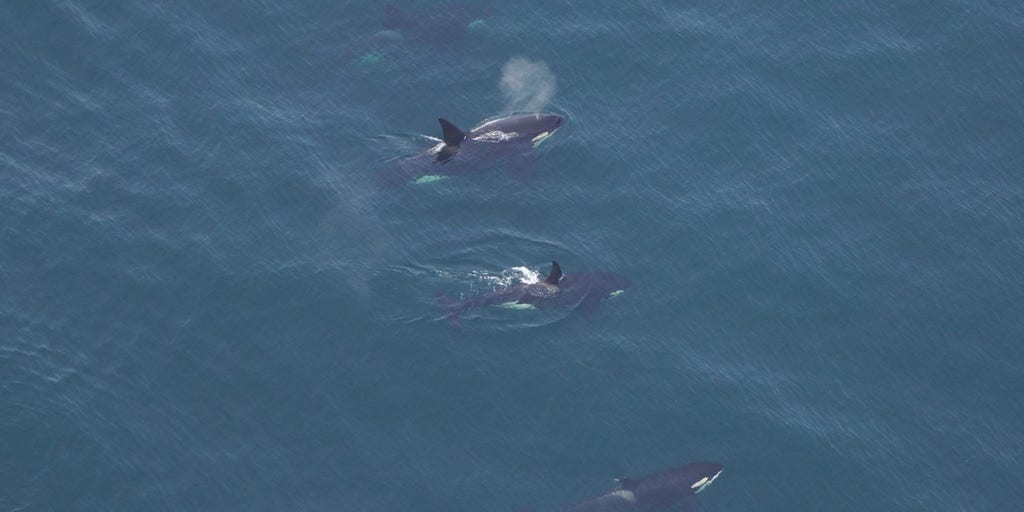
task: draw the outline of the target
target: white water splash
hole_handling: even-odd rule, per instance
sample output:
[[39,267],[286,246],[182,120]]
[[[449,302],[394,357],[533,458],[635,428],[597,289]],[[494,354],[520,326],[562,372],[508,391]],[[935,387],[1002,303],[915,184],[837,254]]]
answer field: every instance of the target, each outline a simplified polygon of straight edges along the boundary
[[[486,271],[471,271],[465,274],[461,274],[440,270],[436,272],[438,276],[447,280],[472,283],[472,289],[468,292],[468,295],[511,287],[517,284],[534,284],[539,282],[544,278],[538,272],[526,267],[519,266],[503,270],[497,274]],[[460,300],[466,298],[465,294],[460,294]]]
[[508,278],[514,281],[526,284],[534,284],[540,282],[541,278],[539,273],[526,267],[514,267],[503,272]]
[[556,78],[546,63],[539,61],[532,61],[523,57],[514,57],[503,65],[500,85],[501,90],[506,99],[506,111],[529,111],[534,112],[543,109],[553,97],[556,89]]
[[509,287],[519,283],[526,284],[534,284],[540,281],[542,278],[539,273],[526,267],[519,266],[503,270],[500,274],[495,274],[482,271],[471,272],[470,276],[475,279],[488,283],[490,288],[495,289]]

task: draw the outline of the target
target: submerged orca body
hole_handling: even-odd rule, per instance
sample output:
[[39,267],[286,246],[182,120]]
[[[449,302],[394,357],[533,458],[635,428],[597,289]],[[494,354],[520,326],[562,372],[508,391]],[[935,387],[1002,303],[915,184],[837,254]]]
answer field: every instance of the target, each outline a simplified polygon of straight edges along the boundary
[[393,5],[389,4],[384,7],[385,15],[383,26],[386,30],[397,32],[400,37],[416,44],[424,44],[436,47],[454,45],[461,42],[468,31],[482,23],[486,16],[477,9],[468,6],[454,5],[439,5],[411,12],[403,11]]
[[705,489],[720,475],[724,468],[721,464],[712,462],[698,462],[646,476],[638,479],[620,478],[618,487],[606,493],[561,509],[560,512],[655,512],[664,510],[681,503],[688,508],[694,508],[694,496]]
[[433,51],[455,50],[464,46],[467,36],[485,26],[486,14],[474,6],[455,2],[414,9],[410,11],[402,10],[390,4],[385,4],[381,29],[372,35],[353,41],[343,54],[345,61],[363,65],[370,65],[379,63],[413,49],[429,49]]
[[561,127],[565,120],[561,115],[541,113],[532,113],[509,116],[488,121],[468,131],[464,131],[443,117],[439,119],[443,136],[442,143],[418,155],[401,160],[396,166],[381,173],[380,182],[385,185],[399,185],[431,182],[450,176],[462,175],[486,167],[487,163],[506,157],[517,158],[521,164],[523,157],[529,155],[534,145],[545,139]]
[[499,305],[517,309],[575,308],[580,307],[586,312],[593,312],[602,301],[617,296],[632,284],[627,278],[610,272],[586,272],[563,274],[558,262],[552,262],[552,269],[544,281],[537,283],[520,283],[507,288],[475,296],[466,300],[457,302],[448,300],[444,302],[445,315],[451,322],[456,323],[460,315],[478,306]]

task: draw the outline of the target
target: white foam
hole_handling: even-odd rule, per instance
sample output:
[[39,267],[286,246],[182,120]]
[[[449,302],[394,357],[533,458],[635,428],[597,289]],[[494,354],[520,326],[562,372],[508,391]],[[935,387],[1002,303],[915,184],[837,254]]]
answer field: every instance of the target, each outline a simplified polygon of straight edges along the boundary
[[527,284],[533,284],[540,282],[541,278],[538,273],[526,267],[513,267],[502,271],[500,274],[494,274],[481,271],[473,272],[471,274],[473,278],[490,283],[490,287],[493,289],[510,287],[518,283]]
[[519,135],[515,132],[504,132],[497,130],[491,130],[475,137],[473,140],[481,142],[498,143],[513,139]]
[[[443,140],[437,144],[427,151],[428,154],[439,154],[446,145]],[[431,139],[438,140],[431,137],[427,137]]]

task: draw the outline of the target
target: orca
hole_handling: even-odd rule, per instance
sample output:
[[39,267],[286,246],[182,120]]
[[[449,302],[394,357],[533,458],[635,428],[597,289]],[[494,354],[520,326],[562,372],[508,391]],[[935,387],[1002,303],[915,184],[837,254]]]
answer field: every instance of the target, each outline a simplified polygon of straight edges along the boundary
[[703,491],[717,479],[724,469],[724,465],[714,462],[698,462],[652,474],[638,479],[620,478],[617,487],[605,493],[560,509],[560,512],[656,512],[678,505],[691,509],[696,508],[695,495]]
[[447,4],[431,5],[426,8],[406,12],[388,3],[384,8],[385,15],[383,26],[386,31],[393,31],[402,38],[419,45],[427,45],[435,47],[451,46],[461,44],[467,32],[482,26],[487,16],[471,4],[465,6],[457,4]]
[[364,65],[375,65],[414,49],[428,50],[432,52],[457,50],[466,46],[466,40],[468,36],[485,28],[488,15],[470,2],[465,5],[460,2],[443,2],[439,4],[432,3],[428,6],[407,11],[390,4],[384,6],[381,29],[372,35],[354,40],[343,53],[344,61]]
[[514,166],[520,166],[527,161],[533,147],[549,137],[565,123],[565,118],[557,114],[543,113],[529,113],[502,117],[485,122],[465,132],[446,118],[438,118],[442,134],[440,143],[422,153],[399,161],[397,165],[378,174],[379,183],[386,185],[422,184],[436,181],[447,177],[467,174],[487,167],[488,162],[503,161]]
[[454,301],[442,295],[442,303],[445,318],[456,326],[460,316],[472,309],[482,306],[502,306],[515,309],[581,308],[585,313],[592,313],[602,301],[618,296],[631,286],[630,280],[623,276],[609,272],[583,272],[563,274],[561,267],[557,261],[553,261],[550,272],[543,281],[536,283],[520,283],[496,291],[484,293],[462,301]]

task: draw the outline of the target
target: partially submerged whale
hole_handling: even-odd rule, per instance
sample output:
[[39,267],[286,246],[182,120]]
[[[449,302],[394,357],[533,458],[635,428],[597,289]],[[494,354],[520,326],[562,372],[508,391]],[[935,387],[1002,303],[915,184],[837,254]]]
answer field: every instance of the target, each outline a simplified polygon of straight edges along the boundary
[[442,303],[445,317],[456,325],[460,316],[473,308],[490,305],[504,306],[515,309],[580,308],[585,312],[593,312],[602,301],[622,294],[631,284],[630,280],[623,276],[608,272],[584,272],[564,274],[557,261],[553,261],[550,273],[541,283],[521,283],[499,290],[478,295],[463,301],[454,301],[442,296]]
[[517,161],[506,161],[511,165],[522,166],[534,146],[549,137],[564,124],[565,118],[556,114],[544,113],[531,113],[507,116],[487,121],[466,132],[444,118],[439,119],[443,135],[442,142],[418,155],[401,160],[395,167],[381,172],[379,177],[380,183],[386,185],[421,184],[439,180],[449,176],[462,175],[487,167],[487,163],[507,157]]
[[381,29],[373,35],[355,40],[343,54],[345,61],[363,65],[372,65],[380,63],[411,49],[428,49],[434,51],[459,48],[464,46],[464,40],[471,34],[485,27],[486,13],[471,3],[445,2],[440,4],[433,4],[407,11],[390,4],[385,5]]
[[384,7],[385,15],[383,25],[386,30],[395,31],[402,37],[414,43],[435,46],[453,45],[462,41],[466,32],[483,24],[486,15],[478,9],[469,5],[431,5],[426,8],[410,12],[403,11],[393,5],[389,4]]
[[694,497],[713,483],[723,471],[724,466],[714,462],[698,462],[653,474],[638,479],[620,478],[618,487],[608,492],[561,509],[560,512],[657,512],[682,503],[685,508],[694,509],[695,505]]

